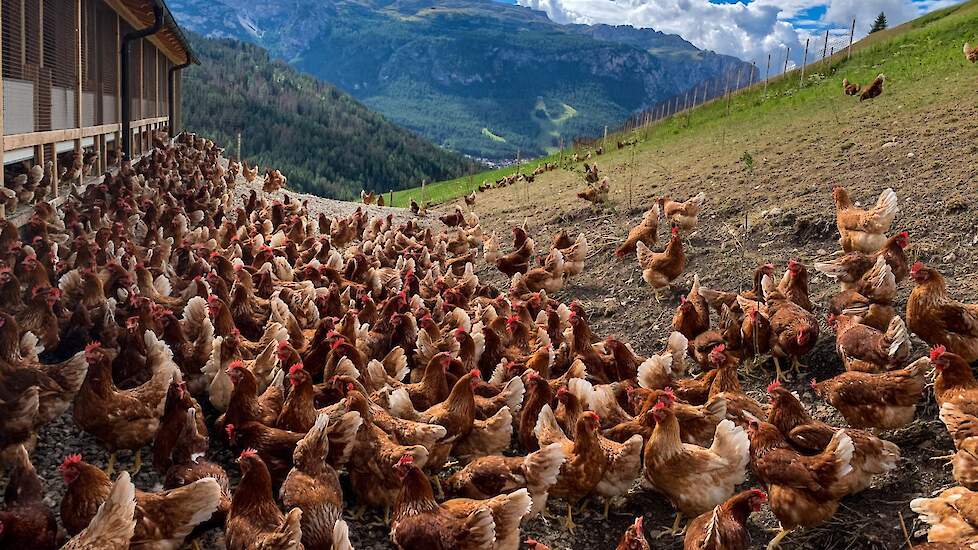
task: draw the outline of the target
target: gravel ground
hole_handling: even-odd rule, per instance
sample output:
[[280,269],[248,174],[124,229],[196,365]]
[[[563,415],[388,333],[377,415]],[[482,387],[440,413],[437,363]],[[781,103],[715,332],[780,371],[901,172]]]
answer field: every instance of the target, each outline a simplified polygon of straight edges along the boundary
[[[843,126],[801,119],[788,125],[710,142],[679,139],[661,151],[612,152],[598,158],[602,171],[612,177],[612,204],[597,210],[573,198],[581,183],[577,172],[560,170],[540,176],[529,190],[519,187],[480,193],[476,207],[485,228],[507,237],[509,227],[527,220],[531,236],[544,245],[560,228],[587,233],[592,246],[584,272],[556,296],[563,301],[579,300],[590,313],[596,335],[616,334],[630,342],[641,355],[660,350],[680,294],[656,304],[633,259],[620,261],[613,257],[613,248],[657,196],[667,193],[681,199],[703,190],[709,195],[699,230],[689,238],[689,266],[677,285],[687,290],[694,273],[699,273],[704,286],[731,290],[748,286],[750,269],[761,261],[773,261],[783,268],[789,257],[808,263],[830,256],[837,248],[830,188],[844,183],[858,200],[869,203],[885,186],[896,189],[902,208],[894,227],[911,232],[910,256],[931,263],[948,276],[952,295],[964,301],[978,302],[978,235],[974,199],[978,129],[978,107],[960,94],[912,113],[902,111],[886,96],[876,103],[852,107]],[[910,499],[931,494],[954,483],[949,470],[929,457],[944,454],[952,447],[931,397],[918,407],[917,421],[903,430],[886,434],[904,453],[898,470],[877,479],[870,489],[845,500],[831,523],[787,537],[784,548],[813,549],[894,549],[905,546],[897,515],[904,517],[914,542],[924,541],[925,533],[908,508]],[[523,532],[557,549],[611,548],[636,515],[644,515],[649,532],[671,526],[675,514],[660,496],[635,489],[605,522],[597,519],[598,502],[590,502],[590,511],[574,517],[583,527],[571,535],[559,520],[533,519]],[[45,483],[47,503],[56,511],[65,488],[56,469],[65,454],[81,452],[87,461],[103,466],[108,458],[91,437],[77,430],[69,413],[42,429],[33,460]],[[353,544],[360,549],[389,549],[388,530],[375,513],[362,522],[350,522]],[[817,348],[805,361],[809,368],[805,375],[823,379],[842,371],[827,326]],[[288,193],[308,201],[312,214],[346,215],[362,205]],[[791,385],[819,418],[841,425],[844,421],[799,382]],[[752,517],[753,548],[765,545],[776,522],[768,510]],[[822,305],[835,289],[824,277],[812,274],[812,300]],[[744,377],[744,387],[760,399],[772,373],[756,370],[756,377]],[[212,437],[212,451],[235,481],[237,470],[219,437]],[[223,548],[222,529],[212,527],[199,535],[198,542],[204,550]],[[147,466],[133,480],[141,490],[158,489],[161,478]],[[756,164],[754,176],[747,182],[739,158],[744,149],[752,151]],[[652,541],[655,549],[681,549],[681,538],[665,536]],[[393,213],[400,222],[411,216],[405,209],[368,207],[373,215]],[[479,275],[505,288],[502,275],[480,265]],[[564,503],[552,498],[549,512],[560,518]],[[904,305],[911,284],[905,283],[897,303]],[[121,454],[118,466],[131,467],[133,457]],[[915,358],[927,348],[915,339]],[[628,180],[634,182],[631,202],[625,190]],[[751,229],[745,237],[742,227],[746,215]],[[243,180],[235,192],[247,193]]]

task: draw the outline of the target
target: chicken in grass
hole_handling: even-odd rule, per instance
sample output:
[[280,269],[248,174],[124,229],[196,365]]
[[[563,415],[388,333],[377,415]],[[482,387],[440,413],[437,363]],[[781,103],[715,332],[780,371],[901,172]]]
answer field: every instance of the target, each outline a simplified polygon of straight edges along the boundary
[[136,523],[134,517],[136,509],[135,490],[128,472],[122,472],[112,486],[108,497],[100,506],[89,524],[63,546],[63,550],[128,550],[135,531]]
[[855,206],[846,189],[836,186],[833,190],[833,198],[835,203],[837,215],[837,225],[840,235],[840,244],[845,252],[859,251],[868,254],[872,254],[880,250],[887,241],[886,233],[890,230],[893,221],[899,210],[898,199],[893,189],[888,188],[881,193],[876,203],[872,208],[867,210]]
[[850,96],[854,96],[859,95],[861,90],[861,86],[857,83],[852,83],[847,79],[843,79],[843,90],[845,95]]
[[657,302],[660,300],[659,290],[667,287],[684,272],[686,265],[686,258],[683,248],[682,240],[678,228],[674,226],[670,241],[663,252],[653,252],[641,242],[637,243],[637,258],[642,271],[643,280],[654,289],[654,296]]
[[698,225],[698,216],[706,199],[705,193],[701,192],[687,201],[681,203],[673,200],[668,196],[658,199],[657,203],[661,211],[662,216],[667,219],[676,227],[688,232],[694,230]]
[[692,520],[689,524],[684,541],[683,550],[747,550],[750,546],[750,538],[747,522],[751,513],[759,512],[767,499],[767,494],[757,489],[751,489],[734,495],[722,504]]
[[577,197],[593,204],[594,205],[600,205],[607,202],[610,191],[610,179],[605,175],[596,186],[589,182],[585,190],[577,193]]
[[280,499],[287,509],[297,508],[303,511],[300,522],[303,546],[308,549],[329,548],[332,542],[334,527],[342,515],[343,497],[337,473],[325,460],[329,450],[329,441],[327,428],[330,421],[329,413],[320,413],[314,425],[297,445],[293,455],[295,465],[283,483],[280,490]]
[[965,42],[963,49],[964,54],[967,60],[973,63],[978,63],[978,47],[973,47],[969,44]]
[[303,512],[300,508],[293,508],[285,515],[279,510],[272,493],[272,479],[264,462],[253,449],[245,449],[237,460],[242,472],[242,476],[232,498],[231,508],[226,521],[225,530],[226,542],[228,550],[244,550],[254,548],[260,548],[272,550],[303,550],[301,523]]
[[635,520],[632,525],[628,527],[620,540],[616,550],[652,550],[645,536],[643,525],[644,524],[643,517],[639,516]]
[[856,288],[865,274],[875,267],[878,257],[884,257],[892,272],[896,283],[901,283],[909,275],[910,267],[905,251],[910,243],[908,232],[904,231],[887,239],[882,248],[873,253],[869,254],[858,251],[854,251],[830,261],[818,262],[814,264],[815,269],[840,283],[842,290],[848,290]]
[[[803,454],[812,455],[824,452],[835,434],[842,429],[812,418],[796,396],[776,382],[768,386],[768,394],[772,402],[768,421],[774,425],[794,448]],[[895,469],[900,456],[900,449],[894,443],[881,439],[866,431],[854,429],[845,429],[846,433],[853,441],[854,451],[850,464],[852,471],[846,476],[847,494],[854,494],[869,487],[874,476],[886,473]]]
[[576,420],[574,440],[569,439],[560,428],[549,403],[541,411],[535,427],[535,433],[542,448],[555,443],[559,444],[567,458],[560,470],[556,484],[551,487],[550,494],[567,501],[567,511],[566,526],[572,533],[577,525],[573,521],[573,505],[590,494],[602,479],[607,468],[607,459],[598,437],[600,421],[596,414],[590,411],[583,414]]
[[769,543],[768,548],[777,548],[786,535],[798,527],[813,527],[828,521],[836,512],[840,500],[846,493],[848,486],[845,479],[851,470],[850,462],[854,451],[852,441],[843,429],[836,432],[822,452],[813,456],[805,456],[792,449],[783,436],[775,426],[755,419],[750,421],[748,428],[750,443],[750,462],[753,473],[767,488],[769,506],[780,523],[780,533]]
[[790,259],[787,266],[785,273],[777,288],[779,292],[792,302],[810,312],[815,311],[809,296],[809,275],[806,266],[794,259]]
[[884,74],[879,74],[870,84],[863,88],[859,94],[860,101],[877,98],[883,94],[886,78]]
[[952,474],[955,480],[962,486],[972,490],[978,489],[978,417],[966,411],[974,410],[974,404],[958,400],[954,402],[944,402],[940,409],[939,417],[951,436],[955,448],[952,454],[942,457],[933,457],[937,459],[949,459],[952,467]]
[[796,374],[800,375],[802,365],[799,359],[815,349],[819,333],[819,325],[815,315],[791,301],[784,295],[772,288],[773,282],[765,275],[766,286],[765,297],[767,301],[766,305],[756,302],[749,302],[738,297],[738,301],[746,312],[755,307],[770,325],[770,351],[775,363],[778,381],[784,378],[780,364],[780,358],[789,358]]
[[[132,543],[136,547],[178,548],[196,526],[208,520],[220,504],[221,490],[217,481],[207,478],[195,482],[185,487],[153,493],[136,490],[135,497],[139,512]],[[81,455],[69,455],[59,468],[67,486],[65,494],[61,501],[61,520],[69,534],[78,534],[89,525],[111,493],[113,484],[103,471],[82,461]]]
[[97,342],[86,347],[85,356],[89,364],[88,375],[74,402],[74,418],[79,427],[91,434],[112,452],[107,469],[111,474],[117,450],[131,450],[136,452],[134,468],[138,473],[141,463],[141,448],[153,441],[159,426],[171,380],[181,375],[174,361],[168,347],[149,330],[145,334],[148,367],[152,369],[152,378],[144,384],[129,390],[118,390],[113,382],[111,366],[106,352]]
[[712,446],[707,448],[682,442],[678,423],[671,400],[660,399],[653,409],[656,423],[652,436],[646,444],[644,454],[645,480],[672,503],[678,512],[671,532],[677,533],[683,516],[694,518],[721,504],[733,495],[735,487],[745,480],[749,454],[749,442],[744,430],[729,420],[723,420],[718,424]]
[[978,543],[978,497],[978,493],[963,487],[954,487],[942,491],[931,498],[915,498],[910,503],[911,510],[919,515],[920,520],[930,526],[927,535],[927,540],[932,543],[948,543],[961,544],[961,548],[971,549],[974,543]]
[[520,489],[512,493],[500,495],[487,500],[453,499],[440,504],[436,501],[428,478],[414,463],[409,455],[397,462],[396,469],[402,480],[402,488],[395,505],[393,520],[391,526],[390,539],[397,548],[404,550],[423,548],[435,550],[466,549],[482,549],[515,550],[519,547],[521,519],[530,511],[531,499],[526,489]]
[[926,379],[926,374],[930,369],[930,362],[927,357],[923,357],[905,368],[877,374],[851,371],[821,382],[811,380],[811,387],[817,395],[828,401],[845,417],[850,426],[855,428],[888,430],[901,428],[913,421],[916,405],[922,397]]
[[846,370],[875,373],[901,368],[908,358],[911,350],[910,336],[905,324],[899,316],[893,317],[885,333],[869,326],[861,324],[861,318],[856,316],[830,314],[828,318],[829,325],[836,333],[836,350]]
[[960,356],[968,363],[978,362],[978,304],[964,304],[953,299],[949,296],[945,279],[937,270],[918,262],[911,267],[911,277],[916,284],[907,303],[907,324],[910,331],[932,346],[942,345],[950,352]]
[[638,243],[641,242],[649,248],[654,247],[658,241],[657,231],[659,219],[659,212],[658,205],[646,211],[640,223],[630,230],[624,243],[619,246],[615,252],[616,257],[622,258],[635,252]]
[[10,472],[8,485],[4,495],[3,504],[0,508],[0,546],[7,548],[18,548],[44,550],[57,549],[58,527],[53,513],[44,502],[44,491],[41,478],[37,474],[24,447],[20,445],[15,452],[14,463]]
[[475,499],[487,499],[523,488],[527,489],[532,500],[532,507],[527,517],[532,518],[546,509],[549,488],[556,482],[559,471],[566,458],[560,443],[553,443],[525,456],[507,456],[495,455],[477,458],[449,478],[445,485],[446,492],[451,495]]

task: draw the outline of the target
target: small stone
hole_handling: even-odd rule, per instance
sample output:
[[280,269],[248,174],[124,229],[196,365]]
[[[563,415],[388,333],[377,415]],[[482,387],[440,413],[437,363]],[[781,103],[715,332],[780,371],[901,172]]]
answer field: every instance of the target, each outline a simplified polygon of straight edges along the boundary
[[824,249],[819,248],[816,252],[819,255],[825,255],[829,253]]
[[908,159],[909,158],[914,158],[915,156],[916,155],[912,152],[911,152],[907,154]]

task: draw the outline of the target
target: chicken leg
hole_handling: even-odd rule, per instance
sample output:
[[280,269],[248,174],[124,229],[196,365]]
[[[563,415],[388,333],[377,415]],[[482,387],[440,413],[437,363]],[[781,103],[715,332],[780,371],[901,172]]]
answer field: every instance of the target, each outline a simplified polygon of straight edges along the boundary
[[134,476],[140,472],[142,464],[141,453],[141,449],[136,451],[134,463],[134,470],[130,473]]
[[777,356],[772,356],[776,369],[776,380],[780,382],[787,380],[784,378],[783,373],[781,369],[780,362]]
[[573,534],[577,526],[573,520],[573,505],[568,502],[567,507],[567,515],[565,521],[565,526],[570,533]]
[[109,457],[108,462],[104,471],[109,478],[113,477],[114,470],[116,459],[116,452],[112,452]]
[[785,529],[782,527],[779,533],[770,542],[767,547],[767,550],[773,550],[780,547],[781,542],[787,535],[791,533],[793,529]]

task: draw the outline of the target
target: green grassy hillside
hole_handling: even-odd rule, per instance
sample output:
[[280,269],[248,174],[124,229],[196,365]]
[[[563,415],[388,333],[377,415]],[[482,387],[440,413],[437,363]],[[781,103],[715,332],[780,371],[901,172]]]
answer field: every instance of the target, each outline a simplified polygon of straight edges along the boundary
[[[965,41],[978,42],[978,0],[972,0],[959,5],[934,12],[895,28],[871,35],[855,45],[850,60],[843,50],[821,64],[808,67],[805,82],[801,83],[799,71],[790,72],[782,78],[772,79],[766,90],[762,83],[733,96],[728,107],[725,100],[717,100],[681,115],[660,121],[646,129],[608,136],[608,155],[632,154],[630,151],[616,151],[616,140],[635,137],[639,140],[636,155],[648,154],[680,139],[716,143],[722,146],[730,142],[733,136],[758,135],[796,119],[802,118],[814,124],[824,121],[845,125],[848,107],[859,99],[842,96],[842,79],[867,84],[882,72],[887,76],[886,93],[900,96],[900,109],[911,110],[918,109],[940,99],[932,91],[932,81],[978,72],[962,55],[962,46]],[[428,185],[425,190],[427,201],[442,202],[466,194],[485,181],[491,181],[515,171],[516,166]],[[402,204],[412,197],[421,198],[421,188],[403,190],[395,195],[396,204]],[[552,161],[558,154],[524,164],[523,168],[531,170],[541,162]],[[574,152],[567,148],[562,155],[565,159]]]

